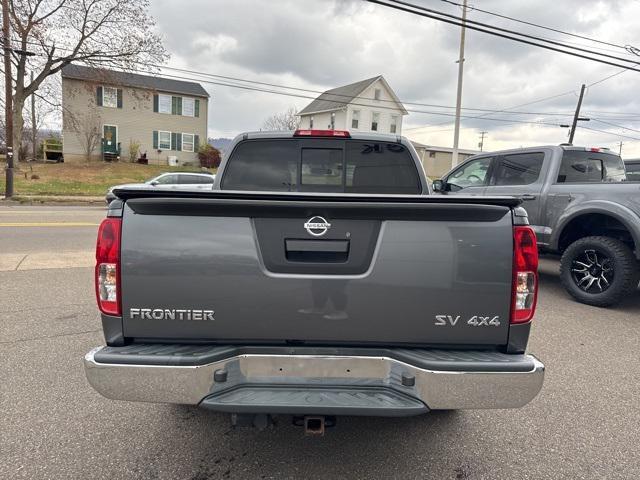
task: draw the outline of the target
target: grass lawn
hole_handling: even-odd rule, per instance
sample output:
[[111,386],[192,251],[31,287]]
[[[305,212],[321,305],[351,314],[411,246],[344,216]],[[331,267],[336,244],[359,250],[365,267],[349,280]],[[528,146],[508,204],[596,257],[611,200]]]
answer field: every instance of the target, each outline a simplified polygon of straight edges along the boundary
[[[143,182],[166,171],[201,171],[201,167],[176,167],[122,163],[91,162],[81,164],[21,163],[19,170],[15,170],[14,187],[16,195],[43,195],[100,196],[105,194],[110,187],[118,184]],[[0,161],[0,192],[4,193],[5,187],[5,163]],[[40,178],[31,179],[35,175]]]

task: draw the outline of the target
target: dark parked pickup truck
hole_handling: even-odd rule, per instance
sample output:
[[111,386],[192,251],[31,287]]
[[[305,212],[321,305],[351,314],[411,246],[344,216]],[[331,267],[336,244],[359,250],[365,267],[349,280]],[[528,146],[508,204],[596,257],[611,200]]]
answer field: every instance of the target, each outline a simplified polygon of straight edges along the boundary
[[640,184],[627,181],[624,165],[620,157],[607,149],[577,147],[564,145],[527,148],[482,154],[470,158],[433,184],[433,190],[447,194],[484,195],[515,195],[522,199],[542,251],[561,254],[561,280],[567,292],[580,302],[601,307],[613,305],[636,290],[640,277],[640,267],[637,261],[640,257]]
[[107,344],[86,354],[84,365],[89,382],[101,394],[111,399],[188,404],[235,414],[294,414],[315,434],[323,429],[325,416],[346,415],[402,416],[420,414],[430,410],[522,407],[535,397],[543,384],[544,366],[534,356],[525,354],[537,293],[537,254],[535,237],[519,200],[512,197],[447,197],[430,195],[416,152],[405,138],[393,136],[307,130],[284,133],[247,133],[237,138],[222,163],[212,191],[171,191],[119,189],[98,232],[96,290]]

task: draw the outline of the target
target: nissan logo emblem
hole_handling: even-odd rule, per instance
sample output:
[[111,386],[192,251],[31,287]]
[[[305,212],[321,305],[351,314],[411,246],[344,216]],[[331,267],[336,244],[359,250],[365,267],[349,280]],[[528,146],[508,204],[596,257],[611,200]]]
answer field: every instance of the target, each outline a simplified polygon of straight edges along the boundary
[[314,216],[307,221],[304,225],[304,227],[310,235],[318,237],[326,234],[329,229],[331,225],[326,219],[320,216]]

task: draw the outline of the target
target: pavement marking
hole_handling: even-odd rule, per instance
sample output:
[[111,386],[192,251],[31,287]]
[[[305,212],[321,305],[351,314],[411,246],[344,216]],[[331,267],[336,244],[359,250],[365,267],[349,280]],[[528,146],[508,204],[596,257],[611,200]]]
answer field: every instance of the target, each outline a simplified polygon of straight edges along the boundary
[[95,226],[99,226],[99,223],[85,222],[7,222],[3,223],[0,223],[0,227],[80,227]]
[[18,271],[48,269],[56,269],[90,267],[95,266],[95,250],[81,250],[79,251],[55,252],[39,252],[24,254],[25,253],[18,254],[10,253],[0,254],[0,271]]

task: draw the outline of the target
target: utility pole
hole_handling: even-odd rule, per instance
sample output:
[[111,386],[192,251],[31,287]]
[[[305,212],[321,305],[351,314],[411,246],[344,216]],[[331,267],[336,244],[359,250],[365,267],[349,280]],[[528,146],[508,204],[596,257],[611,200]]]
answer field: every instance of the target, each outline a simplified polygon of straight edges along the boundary
[[[36,133],[36,120],[35,97],[35,92],[31,94],[31,121],[32,127],[31,131],[32,141],[32,161],[37,161],[37,151],[36,140],[37,142]],[[34,79],[33,76],[33,71],[31,71],[30,78],[32,84]]]
[[465,29],[467,9],[467,0],[464,0],[463,4],[462,21],[463,25],[461,28],[460,45],[459,49],[458,70],[457,95],[456,106],[456,112],[454,132],[454,136],[452,158],[452,167],[455,167],[458,163],[458,151],[459,145],[460,123],[461,107],[462,97],[462,90],[464,58],[465,39],[466,27]]
[[481,152],[483,151],[484,137],[489,133],[486,131],[481,131],[480,134],[480,141],[478,145]]
[[587,118],[580,117],[580,111],[586,87],[583,83],[582,85],[574,117],[569,136],[568,144],[573,144],[573,141],[578,121],[588,121],[591,119]]
[[622,152],[623,141],[621,140],[619,143],[619,156],[621,156]]
[[11,50],[10,37],[10,29],[8,0],[2,0],[3,36],[4,69],[5,81],[5,138],[7,167],[6,170],[6,177],[5,198],[9,198],[13,196],[13,169],[14,165],[13,158],[13,134],[12,89],[12,78],[11,67],[12,67],[10,55]]

